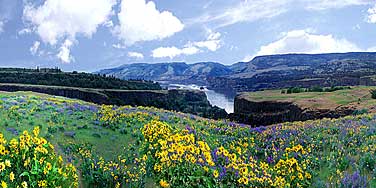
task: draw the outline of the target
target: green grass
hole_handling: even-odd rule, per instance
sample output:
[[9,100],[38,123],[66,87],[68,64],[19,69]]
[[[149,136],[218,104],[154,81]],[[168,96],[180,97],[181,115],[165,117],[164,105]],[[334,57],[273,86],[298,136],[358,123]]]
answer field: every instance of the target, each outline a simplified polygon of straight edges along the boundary
[[[354,172],[360,172],[362,178],[366,179],[367,187],[373,187],[376,182],[376,172],[366,168],[369,163],[376,168],[376,139],[376,116],[372,114],[360,116],[351,116],[335,120],[327,119],[315,121],[288,123],[266,127],[255,128],[226,121],[217,121],[201,118],[196,116],[153,108],[100,106],[82,101],[28,92],[17,92],[15,93],[0,93],[0,130],[7,139],[15,138],[14,129],[20,133],[24,130],[31,130],[36,126],[41,126],[41,135],[49,140],[55,146],[56,152],[64,156],[65,160],[73,163],[80,173],[80,187],[115,187],[115,183],[120,183],[121,187],[158,187],[162,179],[169,183],[171,187],[275,187],[282,184],[274,185],[277,178],[284,178],[292,187],[296,187],[298,182],[302,187],[321,187],[331,184],[335,187],[341,187],[346,178],[354,176]],[[173,161],[169,159],[174,165],[168,167],[164,165],[160,172],[154,170],[155,165],[164,164],[157,154],[162,151],[167,152],[169,157],[177,153],[178,149],[171,146],[175,143],[185,151],[182,162]],[[143,128],[151,126],[153,121],[160,122],[152,131],[157,132],[164,129],[162,125],[166,125],[171,133],[156,134],[160,140],[154,141],[147,140],[148,134],[142,132]],[[278,167],[278,163],[282,161],[292,161],[298,162],[292,166],[294,172],[285,174],[279,173],[276,168],[284,170],[286,166]],[[204,163],[192,162],[187,156],[192,149],[201,151],[195,157],[205,159]],[[247,186],[240,181],[239,169],[247,167],[250,173],[246,177],[249,181]],[[124,165],[126,171],[98,166],[101,161],[106,165],[114,163]],[[342,100],[350,95],[341,90],[333,100],[343,104],[350,99]],[[202,147],[197,144],[199,141],[208,144],[209,150],[207,154],[211,157],[214,164],[208,166],[210,158],[206,158]],[[296,180],[299,165],[302,169],[303,174],[308,173],[313,177]],[[187,136],[191,136],[196,140],[187,146],[190,142],[184,139],[178,139]],[[159,142],[168,140],[169,144],[165,151]],[[296,94],[298,99],[307,97],[313,93],[303,93],[304,95]],[[230,155],[217,154],[221,147]],[[215,170],[223,173],[224,168],[226,172],[218,177],[214,175]],[[75,132],[74,138],[64,135],[70,132]],[[111,173],[124,177],[115,180]],[[353,91],[370,89],[360,87],[350,90]],[[128,171],[136,175],[132,178],[127,175]],[[120,163],[118,159],[127,159],[124,163]],[[293,151],[290,148],[302,147]],[[261,178],[256,180],[254,174]],[[319,93],[321,97],[326,93]],[[348,160],[349,164],[342,162]],[[146,156],[146,160],[141,159]]]
[[[340,106],[347,106],[345,105],[354,106],[357,108],[370,108],[376,105],[376,100],[372,99],[369,91],[375,89],[376,87],[370,86],[355,86],[350,89],[334,91],[335,92],[307,92],[287,94],[282,94],[280,90],[269,90],[254,92],[247,92],[241,93],[240,97],[248,100],[257,102],[266,101],[277,101],[292,102],[299,105],[303,107],[310,107],[319,108],[334,109]],[[360,98],[360,104],[357,103]]]

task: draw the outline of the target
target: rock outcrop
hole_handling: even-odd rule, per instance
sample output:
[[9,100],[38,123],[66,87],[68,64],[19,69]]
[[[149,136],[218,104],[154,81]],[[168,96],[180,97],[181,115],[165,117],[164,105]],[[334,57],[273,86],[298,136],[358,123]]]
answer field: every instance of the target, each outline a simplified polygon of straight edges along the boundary
[[211,106],[204,92],[199,91],[177,90],[120,90],[102,89],[80,88],[68,87],[48,86],[17,84],[0,84],[0,90],[12,92],[19,91],[30,91],[65,97],[78,99],[99,104],[127,105],[138,106],[147,106],[160,108],[194,114],[205,117],[217,119],[227,117],[225,110]]
[[349,107],[339,107],[334,110],[326,109],[313,109],[303,108],[291,102],[269,101],[265,101],[257,102],[248,100],[243,98],[239,95],[235,98],[234,109],[234,113],[230,115],[230,119],[234,121],[249,124],[255,126],[259,126],[268,125],[285,122],[300,121],[327,118],[337,118],[353,114],[356,109]]

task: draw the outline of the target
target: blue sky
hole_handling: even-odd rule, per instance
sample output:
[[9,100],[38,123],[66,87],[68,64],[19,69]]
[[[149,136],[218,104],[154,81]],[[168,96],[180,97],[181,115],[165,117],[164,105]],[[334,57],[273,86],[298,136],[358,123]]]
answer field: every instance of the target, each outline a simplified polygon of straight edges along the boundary
[[5,67],[60,67],[65,70],[94,71],[104,68],[119,66],[123,64],[145,62],[151,63],[184,61],[190,63],[205,61],[212,61],[227,64],[251,60],[254,56],[285,53],[315,53],[361,51],[376,51],[376,0],[250,0],[246,1],[234,0],[153,0],[24,0],[0,0],[0,66]]

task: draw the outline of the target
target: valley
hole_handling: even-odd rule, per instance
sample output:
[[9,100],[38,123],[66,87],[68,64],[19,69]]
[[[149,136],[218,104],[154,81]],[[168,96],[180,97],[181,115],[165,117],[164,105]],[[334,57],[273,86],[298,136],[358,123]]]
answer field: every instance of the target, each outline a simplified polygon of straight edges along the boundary
[[189,64],[182,62],[177,63],[135,64],[124,65],[116,68],[99,71],[97,73],[110,75],[124,79],[141,79],[159,81],[164,83],[177,84],[188,84],[204,85],[209,89],[217,91],[230,90],[237,92],[250,91],[257,91],[267,89],[275,89],[293,87],[304,87],[308,88],[314,86],[328,87],[346,85],[367,85],[374,86],[376,75],[376,52],[353,52],[351,53],[306,54],[290,54],[259,56],[248,62],[241,62],[226,66],[219,63],[208,62],[204,62]]
[[[321,94],[315,93],[307,94],[305,104],[313,104],[313,107],[294,103],[289,100],[281,101],[279,97],[284,97],[288,98],[295,95],[277,95],[278,90],[272,91],[270,89],[281,89],[297,87],[309,88],[316,87],[355,86],[361,85],[366,86],[376,86],[376,53],[368,52],[350,53],[308,54],[288,54],[264,56],[259,56],[248,62],[241,62],[225,66],[221,64],[212,62],[204,62],[188,64],[182,62],[178,63],[138,64],[125,65],[117,68],[100,71],[98,73],[106,74],[125,79],[132,79],[139,78],[158,81],[166,85],[201,85],[207,89],[206,93],[213,106],[218,100],[218,105],[222,108],[226,108],[229,114],[228,118],[238,122],[251,124],[255,126],[260,125],[267,125],[281,122],[323,118],[328,117],[332,118],[346,116],[358,111],[372,111],[373,107],[364,102],[357,104],[358,99],[364,97],[345,91],[341,93],[334,92],[333,95],[347,95],[343,102],[348,102],[345,100],[356,101],[346,106],[340,105],[320,99]],[[255,92],[248,95],[259,95],[266,102],[247,100],[242,92]],[[277,109],[276,105],[290,110],[279,111],[275,109],[271,111],[267,108]],[[215,99],[211,98],[213,92],[218,94]],[[275,96],[278,101],[274,101],[270,96]],[[361,92],[366,96],[370,92]],[[226,101],[219,105],[219,101]],[[234,106],[229,109],[229,105]],[[324,104],[328,106],[319,106]]]
[[193,84],[189,85],[177,84],[170,84],[166,87],[170,90],[171,89],[186,90],[201,91],[205,93],[208,101],[209,101],[212,106],[216,106],[225,110],[229,114],[234,112],[234,100],[236,93],[230,91],[222,93],[220,92],[208,89],[207,88],[206,86],[198,86]]

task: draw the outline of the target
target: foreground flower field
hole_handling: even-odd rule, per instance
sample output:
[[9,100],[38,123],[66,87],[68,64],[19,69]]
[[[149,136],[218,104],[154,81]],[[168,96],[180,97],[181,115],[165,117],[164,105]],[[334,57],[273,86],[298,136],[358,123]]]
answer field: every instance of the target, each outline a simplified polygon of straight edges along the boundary
[[[77,187],[74,182],[78,182],[81,187],[321,187],[376,187],[376,116],[372,114],[368,115],[347,117],[336,120],[326,120],[289,123],[266,127],[253,128],[249,126],[230,122],[209,120],[190,115],[152,108],[132,107],[99,106],[75,100],[31,93],[0,93],[0,130],[4,137],[4,143],[9,149],[13,138],[21,143],[25,136],[33,134],[38,130],[39,134],[30,136],[31,140],[40,139],[31,144],[27,153],[28,157],[22,152],[7,149],[7,154],[3,155],[0,147],[0,185],[4,187],[23,187],[27,182],[27,187],[52,187],[57,187],[55,178],[61,177],[61,187]],[[42,163],[40,157],[35,155],[41,148],[49,149]],[[27,167],[23,165],[29,158],[36,163]],[[60,169],[66,171],[67,177],[58,175]],[[38,172],[33,178],[26,178],[24,174],[31,174]],[[40,144],[41,137],[52,144]],[[11,166],[6,166],[7,160],[11,161]],[[1,170],[4,162],[6,170]]]

